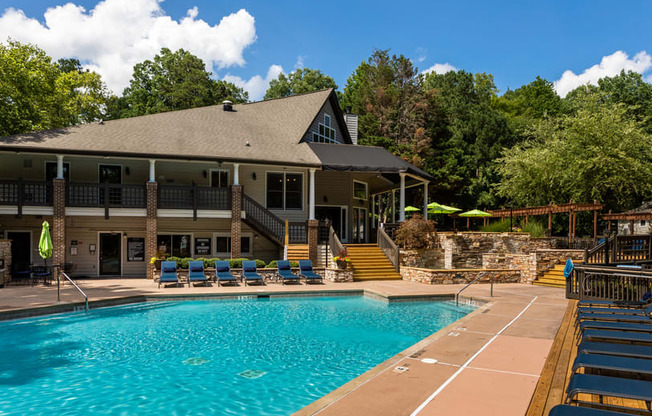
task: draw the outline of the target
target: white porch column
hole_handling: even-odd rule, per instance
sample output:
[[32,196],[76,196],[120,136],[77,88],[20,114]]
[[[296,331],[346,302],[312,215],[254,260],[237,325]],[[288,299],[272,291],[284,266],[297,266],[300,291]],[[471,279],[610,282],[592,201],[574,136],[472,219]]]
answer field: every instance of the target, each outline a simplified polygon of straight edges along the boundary
[[62,155],[56,155],[57,159],[57,174],[56,178],[59,179],[64,179],[63,164],[63,160],[64,156]]
[[406,174],[404,173],[400,173],[400,205],[399,218],[399,222],[403,222],[405,219],[405,178]]
[[315,220],[315,176],[316,168],[310,168],[309,170],[310,174],[309,179],[309,220]]
[[234,163],[233,166],[233,185],[240,185],[239,182],[239,163]]
[[424,183],[424,204],[423,213],[424,219],[428,219],[428,188],[429,182],[427,181],[425,182]]
[[155,169],[155,164],[156,160],[154,159],[150,159],[149,162],[149,182],[156,182]]

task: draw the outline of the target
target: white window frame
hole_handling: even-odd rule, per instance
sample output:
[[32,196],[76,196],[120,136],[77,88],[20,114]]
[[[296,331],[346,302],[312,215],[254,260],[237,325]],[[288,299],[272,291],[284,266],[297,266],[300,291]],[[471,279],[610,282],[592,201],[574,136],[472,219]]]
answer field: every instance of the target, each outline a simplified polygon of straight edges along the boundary
[[327,127],[331,127],[331,119],[330,115],[326,114],[324,114],[324,125]]
[[209,172],[210,173],[209,182],[209,186],[213,187],[212,178],[212,173],[215,172],[226,172],[227,174],[227,182],[225,186],[223,187],[227,187],[230,185],[231,181],[231,175],[229,170],[227,169],[212,168]]
[[[278,211],[303,211],[305,207],[306,183],[305,172],[297,171],[265,171],[265,207],[268,209]],[[269,208],[267,199],[268,183],[268,173],[283,174],[283,208]],[[301,175],[302,179],[302,183],[301,208],[286,208],[286,174],[292,174]]]
[[119,185],[124,183],[124,169],[122,164],[102,163],[98,163],[97,172],[97,183],[101,183],[100,180],[101,166],[110,166],[119,167],[120,169],[120,181]]
[[[317,125],[317,131],[312,132],[312,141],[318,143],[340,143],[339,138],[338,140],[337,130],[332,127],[332,117],[328,114],[324,114],[324,122]],[[329,134],[322,135],[319,131],[320,126],[324,128],[324,132],[327,133],[330,131],[333,131],[333,138],[331,138]],[[326,124],[326,120],[328,120],[328,124]]]
[[[352,198],[356,200],[360,200],[367,201],[369,198],[368,183],[357,180],[353,180],[352,193]],[[357,183],[361,184],[365,186],[365,198],[360,198],[355,196],[355,183]]]
[[[164,232],[157,232],[156,251],[158,251],[158,236],[161,235],[171,235],[169,236],[176,235],[190,235],[189,250],[190,254],[189,257],[193,257],[194,253],[194,233],[190,232],[168,232],[162,231]],[[172,252],[169,256],[173,256]],[[171,243],[172,245],[172,240]]]
[[[214,257],[221,258],[225,256],[230,256],[232,252],[218,252],[217,249],[216,237],[227,237],[232,239],[231,233],[227,231],[223,232],[214,232],[212,238],[212,242],[213,246],[212,253]],[[242,251],[241,255],[245,256],[246,255],[250,256],[253,255],[253,250],[254,238],[253,233],[249,233],[245,232],[246,233],[241,233],[241,238],[249,238],[250,242],[249,246],[251,251],[247,252]]]

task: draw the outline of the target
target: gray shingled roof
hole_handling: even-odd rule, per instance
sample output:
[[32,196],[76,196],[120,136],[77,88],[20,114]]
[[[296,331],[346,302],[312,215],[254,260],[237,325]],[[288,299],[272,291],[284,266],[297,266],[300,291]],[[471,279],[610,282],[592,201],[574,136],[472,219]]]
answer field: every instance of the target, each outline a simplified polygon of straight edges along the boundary
[[250,161],[315,166],[321,166],[320,160],[310,149],[307,143],[299,143],[333,90],[326,90],[286,98],[233,106],[235,111],[225,113],[221,105],[190,109],[83,125],[74,127],[17,135],[0,138],[0,150],[12,150],[72,153],[117,156],[157,157],[184,159]]

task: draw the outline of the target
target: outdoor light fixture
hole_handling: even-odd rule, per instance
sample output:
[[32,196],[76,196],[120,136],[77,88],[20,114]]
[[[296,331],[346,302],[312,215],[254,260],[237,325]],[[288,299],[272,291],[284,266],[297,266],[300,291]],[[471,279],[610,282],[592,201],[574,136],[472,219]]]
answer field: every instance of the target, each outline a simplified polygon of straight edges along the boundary
[[323,202],[326,203],[328,202],[328,199],[326,195],[324,195],[323,198]]
[[129,167],[125,167],[125,175],[129,176],[130,174],[130,169]]
[[204,169],[202,173],[204,178],[207,178],[207,171],[205,170]]
[[252,174],[252,180],[254,180],[254,182],[257,178],[256,174],[254,171]]

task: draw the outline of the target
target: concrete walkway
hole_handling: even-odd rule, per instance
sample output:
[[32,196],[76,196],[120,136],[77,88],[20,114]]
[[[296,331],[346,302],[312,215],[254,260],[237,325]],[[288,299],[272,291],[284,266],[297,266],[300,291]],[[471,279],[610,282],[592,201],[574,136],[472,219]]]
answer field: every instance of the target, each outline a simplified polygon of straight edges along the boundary
[[[477,310],[304,408],[296,414],[343,415],[481,415],[522,416],[526,411],[546,358],[568,303],[561,289],[515,284],[501,284],[494,287],[494,297],[489,297],[489,285],[474,285],[464,292],[465,297],[489,302]],[[454,294],[462,285],[427,285],[404,281],[377,281],[306,286],[271,284],[261,287],[252,286],[226,287],[171,287],[158,289],[155,283],[148,279],[81,280],[80,285],[92,300],[106,300],[131,296],[196,294],[201,296],[221,294],[236,295],[265,292],[364,291],[386,297]],[[0,312],[25,309],[56,306],[56,286],[18,287],[10,286],[0,290]],[[70,285],[62,288],[62,301],[79,302],[82,298]]]

